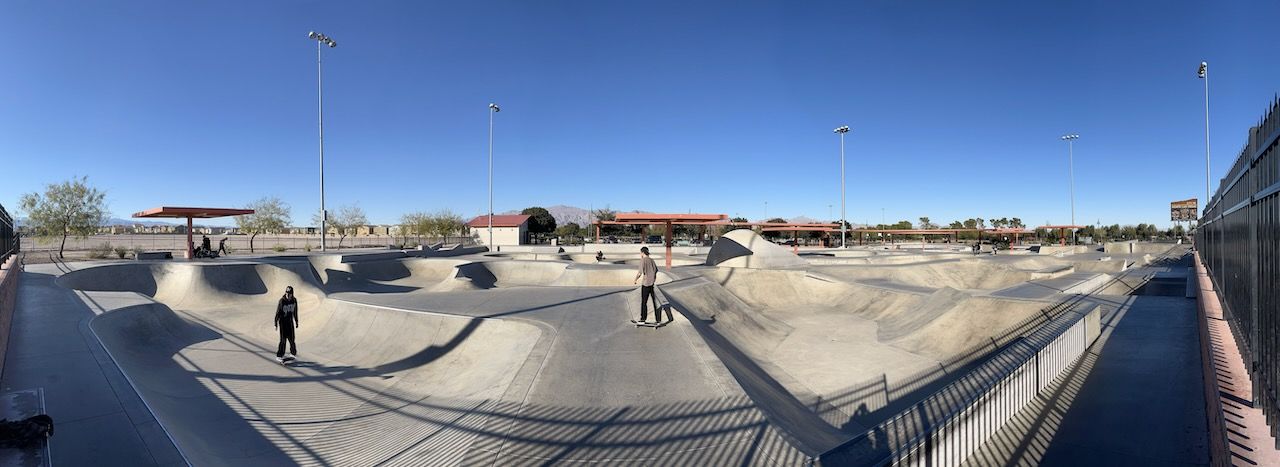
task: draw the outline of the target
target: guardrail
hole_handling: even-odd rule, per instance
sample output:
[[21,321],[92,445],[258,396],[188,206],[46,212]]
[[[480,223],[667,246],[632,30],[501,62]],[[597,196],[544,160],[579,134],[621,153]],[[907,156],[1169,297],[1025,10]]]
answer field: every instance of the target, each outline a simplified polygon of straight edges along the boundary
[[1219,292],[1225,317],[1231,326],[1253,383],[1254,403],[1263,409],[1273,436],[1277,435],[1277,423],[1280,419],[1280,405],[1277,394],[1280,389],[1280,242],[1280,145],[1280,100],[1275,100],[1264,117],[1248,131],[1247,143],[1207,204],[1196,232],[1196,246],[1215,288]]
[[1079,359],[1100,334],[1100,308],[1094,304],[1083,311],[1072,306],[1034,331],[1019,336],[995,354],[949,385],[894,417],[878,425],[868,432],[823,456],[824,463],[859,465],[905,465],[958,466],[1044,389]]

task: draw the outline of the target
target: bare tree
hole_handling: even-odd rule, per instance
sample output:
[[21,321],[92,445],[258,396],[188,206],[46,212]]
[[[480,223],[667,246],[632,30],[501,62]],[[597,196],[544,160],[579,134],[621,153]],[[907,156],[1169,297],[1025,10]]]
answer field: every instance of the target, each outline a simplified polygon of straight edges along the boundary
[[257,235],[265,233],[280,233],[291,221],[291,210],[289,206],[278,198],[273,196],[269,196],[257,200],[249,204],[247,208],[256,211],[252,214],[237,216],[235,220],[240,230],[250,234],[250,253],[254,252],[254,241]]
[[421,243],[421,236],[426,233],[425,230],[428,225],[428,215],[422,212],[412,212],[401,215],[400,227],[402,235],[406,244],[408,243],[408,237],[411,235],[416,238],[417,243]]
[[106,221],[108,216],[104,193],[88,185],[86,176],[55,184],[46,185],[45,193],[27,193],[20,198],[20,209],[28,215],[27,223],[39,236],[50,237],[62,236],[59,250],[59,258],[64,257],[65,241],[69,235],[84,237],[94,234],[100,225]]
[[331,225],[340,237],[338,248],[341,249],[342,243],[346,236],[356,234],[359,227],[367,225],[368,223],[366,215],[361,207],[354,205],[348,205],[340,208],[335,216],[329,220],[329,225]]

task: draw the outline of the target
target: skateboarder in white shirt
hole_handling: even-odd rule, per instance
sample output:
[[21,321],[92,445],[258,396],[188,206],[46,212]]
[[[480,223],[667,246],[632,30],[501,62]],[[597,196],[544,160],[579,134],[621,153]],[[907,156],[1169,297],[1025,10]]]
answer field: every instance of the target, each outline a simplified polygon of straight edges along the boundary
[[[297,301],[293,294],[293,288],[289,285],[278,303],[274,320],[274,324],[279,333],[280,338],[276,357],[279,362],[284,363],[296,359],[297,353],[295,338],[295,328],[300,327]],[[287,340],[289,346],[290,354],[287,358],[284,352]]]
[[661,314],[654,288],[656,280],[657,267],[655,262],[649,255],[649,251],[647,247],[642,247],[641,252],[642,256],[637,274],[632,284],[643,279],[641,286],[641,314],[640,319],[636,324],[647,324],[648,310],[647,306],[650,299],[653,303],[655,319],[653,324],[657,324],[662,321]]

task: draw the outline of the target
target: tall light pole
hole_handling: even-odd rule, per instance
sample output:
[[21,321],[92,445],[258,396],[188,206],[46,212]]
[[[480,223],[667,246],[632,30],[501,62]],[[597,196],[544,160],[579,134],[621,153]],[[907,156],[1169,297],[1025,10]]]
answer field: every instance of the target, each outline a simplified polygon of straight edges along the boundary
[[764,201],[764,219],[767,223],[769,219],[768,214],[768,201]]
[[841,238],[841,248],[847,248],[846,237],[846,194],[845,171],[845,136],[850,130],[849,126],[845,125],[832,130],[836,133],[840,135],[840,165],[841,187],[841,216],[840,220]]
[[327,212],[325,208],[324,173],[323,128],[322,70],[321,63],[321,49],[326,45],[331,48],[336,47],[336,41],[325,35],[311,31],[307,37],[317,41],[317,89],[318,111],[319,145],[320,179],[321,221],[321,251],[326,251]]
[[1210,199],[1210,152],[1209,117],[1209,88],[1207,74],[1207,62],[1202,61],[1198,70],[1198,77],[1204,81],[1205,105],[1204,103],[1205,125],[1205,142],[1206,164],[1206,194],[1205,199],[1201,206],[1208,206]]
[[493,129],[494,115],[501,110],[495,103],[491,103],[487,106],[490,110],[489,115],[489,157],[488,172],[489,194],[488,225],[488,247],[491,251],[494,249],[492,232],[493,224]]
[[1071,213],[1072,237],[1072,245],[1076,245],[1076,233],[1074,215],[1074,187],[1073,164],[1073,141],[1079,138],[1079,134],[1068,134],[1062,136],[1060,139],[1068,142],[1069,148],[1069,186]]

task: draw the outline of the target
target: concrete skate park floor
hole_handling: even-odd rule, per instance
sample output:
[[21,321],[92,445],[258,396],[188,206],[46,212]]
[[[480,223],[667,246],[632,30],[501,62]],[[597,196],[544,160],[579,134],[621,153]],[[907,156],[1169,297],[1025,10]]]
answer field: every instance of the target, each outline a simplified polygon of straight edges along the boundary
[[[866,411],[890,406],[887,394],[869,407],[849,392],[874,375],[885,380],[931,366],[982,337],[982,332],[938,344],[938,337],[967,320],[973,329],[1010,323],[1058,299],[1067,289],[1014,301],[993,295],[1000,287],[957,289],[951,285],[840,274],[857,266],[813,267],[799,279],[772,275],[798,272],[730,270],[698,266],[681,267],[661,279],[668,325],[660,329],[636,329],[626,321],[639,315],[631,266],[576,264],[580,257],[549,261],[517,261],[478,257],[342,263],[323,259],[107,264],[61,274],[58,284],[71,289],[100,314],[89,325],[189,461],[198,465],[345,464],[519,464],[610,462],[705,464],[798,464],[835,446],[872,422]],[[269,320],[283,286],[294,285],[301,302],[300,364],[284,367],[273,361],[276,339]],[[735,315],[750,316],[759,332],[730,328]],[[966,285],[1018,287],[1015,273],[1009,280]],[[928,307],[927,319],[904,315],[904,311]],[[1001,317],[984,320],[982,310],[1003,309]],[[59,276],[57,268],[30,270]],[[788,284],[790,292],[763,285]],[[725,338],[708,340],[707,329]]]

